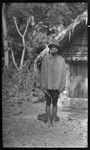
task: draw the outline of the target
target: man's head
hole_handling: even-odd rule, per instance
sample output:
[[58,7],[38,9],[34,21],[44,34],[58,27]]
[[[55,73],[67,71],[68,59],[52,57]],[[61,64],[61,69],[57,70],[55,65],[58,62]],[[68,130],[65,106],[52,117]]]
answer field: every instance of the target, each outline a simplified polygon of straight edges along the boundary
[[58,41],[54,40],[53,42],[48,45],[50,46],[48,46],[50,50],[49,50],[52,55],[53,53],[53,55],[57,54],[57,53],[59,49],[59,45]]

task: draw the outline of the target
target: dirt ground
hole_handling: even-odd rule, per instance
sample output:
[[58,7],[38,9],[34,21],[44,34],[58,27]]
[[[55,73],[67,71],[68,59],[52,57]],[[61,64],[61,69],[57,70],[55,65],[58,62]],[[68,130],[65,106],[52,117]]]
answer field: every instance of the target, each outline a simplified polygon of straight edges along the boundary
[[32,99],[28,98],[24,101],[22,101],[18,103],[10,103],[9,101],[3,102],[3,128],[3,147],[67,147],[87,147],[87,117],[88,119],[87,113],[87,109],[81,108],[76,108],[68,106],[66,107],[60,107],[58,104],[58,111],[59,121],[57,121],[55,127],[53,127],[47,128],[47,124],[42,121],[38,120],[38,115],[43,115],[45,112],[45,102],[39,102],[35,103],[35,98],[37,101],[37,97],[33,97]]

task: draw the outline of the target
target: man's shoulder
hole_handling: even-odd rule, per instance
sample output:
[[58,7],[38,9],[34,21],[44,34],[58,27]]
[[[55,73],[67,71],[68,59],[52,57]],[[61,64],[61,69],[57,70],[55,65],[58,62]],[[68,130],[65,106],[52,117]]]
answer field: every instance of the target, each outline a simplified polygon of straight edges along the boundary
[[58,55],[58,59],[61,61],[65,61],[65,59],[60,55]]
[[47,60],[47,59],[49,56],[50,55],[46,54],[43,56],[43,60]]
[[44,56],[44,58],[49,58],[50,54],[48,53],[47,52]]

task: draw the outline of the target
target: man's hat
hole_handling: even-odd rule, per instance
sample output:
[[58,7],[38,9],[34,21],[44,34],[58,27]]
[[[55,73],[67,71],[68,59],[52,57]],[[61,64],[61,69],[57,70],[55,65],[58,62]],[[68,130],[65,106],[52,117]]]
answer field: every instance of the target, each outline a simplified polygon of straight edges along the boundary
[[58,49],[59,49],[59,44],[58,40],[54,40],[51,42],[50,43],[48,46],[50,48],[54,46],[55,47]]

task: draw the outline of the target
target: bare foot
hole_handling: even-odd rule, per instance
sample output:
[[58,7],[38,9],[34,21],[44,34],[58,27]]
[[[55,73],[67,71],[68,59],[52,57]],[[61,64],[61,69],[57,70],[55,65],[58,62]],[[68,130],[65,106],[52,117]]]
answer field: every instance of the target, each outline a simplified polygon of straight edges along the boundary
[[52,123],[52,127],[55,127],[56,126],[56,122],[54,120]]
[[50,128],[52,126],[49,120],[46,125],[47,128]]

